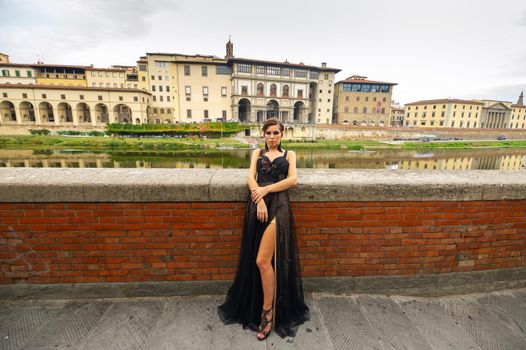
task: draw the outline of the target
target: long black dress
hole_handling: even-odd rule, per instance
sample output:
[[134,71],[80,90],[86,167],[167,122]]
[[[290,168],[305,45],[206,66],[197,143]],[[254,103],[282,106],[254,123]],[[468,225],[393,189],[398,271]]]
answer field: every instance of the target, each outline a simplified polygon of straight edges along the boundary
[[[296,242],[293,217],[291,211],[288,189],[284,191],[268,193],[264,198],[268,211],[268,220],[264,222],[259,221],[256,214],[257,205],[253,203],[249,193],[245,212],[244,223],[238,264],[235,279],[227,294],[225,302],[218,306],[218,313],[221,320],[226,324],[238,322],[242,324],[244,329],[248,327],[256,332],[260,323],[263,303],[263,293],[260,272],[256,262],[256,258],[263,233],[274,217],[276,218],[276,242],[273,263],[275,274],[275,293],[273,313],[274,322],[273,327],[276,333],[281,337],[290,336],[294,337],[299,325],[310,319],[309,309],[305,303],[300,273],[300,268],[296,250]],[[271,161],[265,154],[265,149],[262,149],[257,163],[257,182],[260,187],[283,180],[287,177],[289,164],[286,158],[287,152]]]

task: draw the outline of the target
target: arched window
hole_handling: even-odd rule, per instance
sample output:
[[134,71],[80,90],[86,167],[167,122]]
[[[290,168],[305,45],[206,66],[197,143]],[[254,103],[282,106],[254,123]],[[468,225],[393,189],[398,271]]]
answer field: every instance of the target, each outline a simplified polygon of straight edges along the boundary
[[276,84],[271,84],[270,89],[270,96],[275,97],[276,95],[276,91],[277,89]]
[[363,109],[362,113],[366,114],[367,112],[367,107],[363,107]]
[[258,83],[257,86],[257,95],[259,96],[263,96],[264,94],[264,87],[263,83]]
[[160,114],[164,114],[164,108],[160,108]]
[[283,87],[283,91],[282,96],[284,97],[288,97],[289,95],[289,87],[288,85],[284,85]]
[[358,112],[358,107],[354,107],[353,112],[353,113],[357,114]]

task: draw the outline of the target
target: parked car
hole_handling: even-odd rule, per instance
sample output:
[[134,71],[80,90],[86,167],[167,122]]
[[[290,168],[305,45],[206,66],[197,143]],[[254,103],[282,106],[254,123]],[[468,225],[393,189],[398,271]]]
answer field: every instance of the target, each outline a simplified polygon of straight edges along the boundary
[[497,137],[497,140],[507,140],[507,136],[505,135],[501,135]]

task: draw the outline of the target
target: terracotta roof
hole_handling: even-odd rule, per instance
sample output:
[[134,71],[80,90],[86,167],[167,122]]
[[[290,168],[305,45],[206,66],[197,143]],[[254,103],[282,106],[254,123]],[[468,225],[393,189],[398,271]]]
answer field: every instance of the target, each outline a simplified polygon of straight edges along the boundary
[[74,86],[60,86],[50,85],[28,84],[0,84],[0,88],[20,88],[37,89],[60,90],[81,90],[104,91],[114,91],[137,92],[141,92],[146,94],[151,95],[151,93],[140,89],[124,88],[114,88],[96,87]]
[[232,58],[228,60],[229,65],[232,62],[244,62],[256,64],[269,64],[289,67],[311,69],[323,71],[332,71],[336,73],[341,71],[340,69],[334,68],[317,66],[307,65],[300,63],[299,64],[286,62],[270,61],[253,59],[239,58]]
[[485,103],[472,100],[450,99],[437,99],[433,100],[423,100],[404,104],[407,106],[410,105],[419,105],[438,104],[445,104],[454,103],[463,104],[484,105],[484,104]]
[[526,109],[526,105],[522,105],[514,104],[513,103],[512,108],[522,108]]

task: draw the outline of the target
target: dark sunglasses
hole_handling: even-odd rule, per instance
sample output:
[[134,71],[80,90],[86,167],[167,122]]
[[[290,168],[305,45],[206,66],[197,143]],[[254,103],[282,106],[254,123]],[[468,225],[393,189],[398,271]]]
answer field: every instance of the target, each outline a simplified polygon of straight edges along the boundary
[[266,131],[265,134],[269,136],[271,135],[275,135],[276,136],[280,134],[282,132],[278,131],[270,132],[272,131]]

